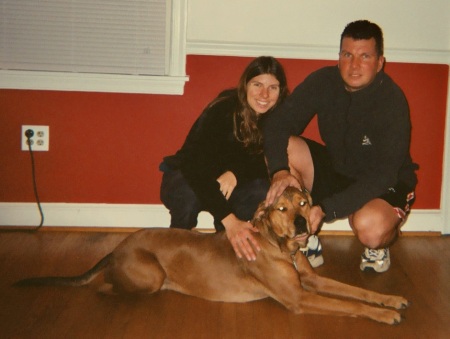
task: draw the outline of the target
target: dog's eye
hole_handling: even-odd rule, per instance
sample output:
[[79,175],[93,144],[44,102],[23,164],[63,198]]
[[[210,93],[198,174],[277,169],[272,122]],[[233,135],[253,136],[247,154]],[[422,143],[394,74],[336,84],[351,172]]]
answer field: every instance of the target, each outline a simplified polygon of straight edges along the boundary
[[302,207],[306,205],[306,201],[301,201],[300,204],[301,208]]
[[282,212],[286,211],[287,209],[288,208],[281,206],[283,207],[279,207],[278,210]]

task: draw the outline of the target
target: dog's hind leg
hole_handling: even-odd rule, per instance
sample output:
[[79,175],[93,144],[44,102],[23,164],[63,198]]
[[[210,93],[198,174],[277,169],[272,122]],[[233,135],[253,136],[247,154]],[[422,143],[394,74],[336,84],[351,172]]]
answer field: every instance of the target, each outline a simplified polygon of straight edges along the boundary
[[105,273],[105,284],[99,288],[99,292],[106,293],[152,293],[158,291],[162,286],[166,277],[166,273],[154,255],[147,252],[137,250],[132,253],[120,254],[115,257],[113,264]]

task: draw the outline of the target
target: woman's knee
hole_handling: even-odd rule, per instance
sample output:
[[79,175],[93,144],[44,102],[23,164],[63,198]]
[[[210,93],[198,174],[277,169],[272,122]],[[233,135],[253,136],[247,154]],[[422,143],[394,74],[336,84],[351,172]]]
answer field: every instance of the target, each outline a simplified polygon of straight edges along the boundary
[[240,186],[237,187],[231,196],[229,201],[232,207],[234,213],[239,219],[244,220],[248,220],[252,219],[255,212],[260,203],[265,200],[270,184],[269,179],[256,179],[240,187]]
[[184,177],[180,170],[172,170],[164,173],[163,176],[162,181],[160,189],[160,198],[163,203],[170,209],[174,205],[180,205],[178,204],[186,205],[193,204],[196,199],[196,195]]

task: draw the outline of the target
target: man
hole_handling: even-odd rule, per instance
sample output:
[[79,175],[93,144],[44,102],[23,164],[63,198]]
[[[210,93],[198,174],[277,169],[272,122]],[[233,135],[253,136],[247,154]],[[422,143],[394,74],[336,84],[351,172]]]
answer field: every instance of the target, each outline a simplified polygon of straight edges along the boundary
[[[347,217],[354,234],[366,248],[361,258],[361,270],[371,269],[382,273],[390,267],[389,247],[394,241],[414,199],[414,191],[417,181],[415,170],[419,167],[412,162],[409,150],[411,126],[407,101],[402,91],[384,71],[383,38],[380,27],[366,20],[349,23],[341,34],[339,61],[337,66],[323,68],[311,74],[295,89],[290,97],[269,117],[264,132],[264,146],[267,163],[272,182],[266,200],[269,205],[287,186],[304,187],[310,191],[315,205],[311,210],[312,233],[317,232],[322,221],[329,222],[336,219]],[[325,146],[299,136],[317,113],[320,134]],[[323,263],[320,243],[316,236],[311,236],[311,242],[305,252],[314,267]]]

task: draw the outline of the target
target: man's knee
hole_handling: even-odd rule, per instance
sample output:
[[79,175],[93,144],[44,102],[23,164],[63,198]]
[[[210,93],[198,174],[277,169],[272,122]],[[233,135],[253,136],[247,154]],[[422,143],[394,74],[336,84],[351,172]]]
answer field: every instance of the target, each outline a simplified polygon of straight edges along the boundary
[[287,148],[289,164],[291,174],[299,180],[301,184],[309,190],[313,189],[312,188],[314,177],[314,168],[313,161],[310,149],[308,144],[303,138],[295,136],[291,136],[289,140],[288,149]]
[[373,204],[368,204],[358,211],[349,217],[350,224],[355,234],[361,243],[367,247],[372,248],[379,248],[388,247],[395,239],[398,232],[398,227],[401,221],[395,213],[392,207],[384,201],[375,201]]

